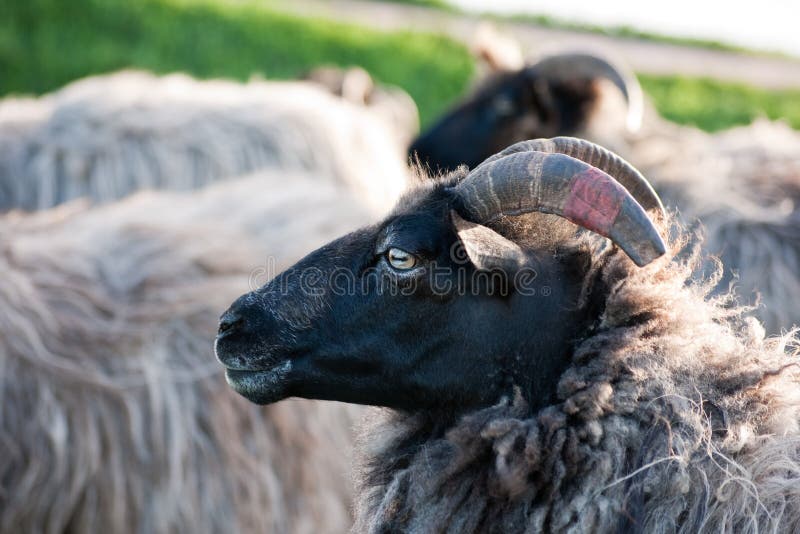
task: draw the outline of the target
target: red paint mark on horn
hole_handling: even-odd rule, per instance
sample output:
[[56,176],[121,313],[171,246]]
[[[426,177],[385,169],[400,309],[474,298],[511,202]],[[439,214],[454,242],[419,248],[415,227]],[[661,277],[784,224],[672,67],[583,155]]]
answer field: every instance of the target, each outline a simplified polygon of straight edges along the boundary
[[579,225],[607,237],[620,210],[625,196],[625,192],[621,185],[611,179],[603,172],[595,168],[591,168],[574,175],[570,187],[570,193],[564,205],[564,216],[573,222]]

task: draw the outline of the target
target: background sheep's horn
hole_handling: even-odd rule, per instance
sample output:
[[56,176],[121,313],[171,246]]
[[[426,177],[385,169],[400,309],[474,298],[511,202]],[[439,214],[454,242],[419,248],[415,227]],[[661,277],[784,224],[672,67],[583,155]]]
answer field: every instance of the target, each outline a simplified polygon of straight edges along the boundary
[[577,78],[605,78],[614,84],[622,93],[627,104],[627,110],[626,125],[630,131],[637,131],[641,125],[643,112],[643,99],[641,87],[634,74],[620,64],[615,64],[603,57],[587,53],[563,53],[544,58],[530,67],[537,74],[551,79],[564,80],[573,80]]
[[582,227],[609,238],[618,246],[639,266],[644,266],[665,253],[666,247],[654,225],[642,207],[620,183],[603,171],[568,155],[526,151],[508,155],[480,165],[456,186],[455,190],[468,217],[475,222],[484,224],[503,216],[513,216],[533,212],[549,213],[561,216]]
[[584,140],[571,137],[558,137],[550,139],[539,139],[519,142],[507,148],[484,161],[479,167],[511,154],[529,151],[564,154],[580,160],[605,172],[625,187],[628,191],[645,210],[649,211],[655,209],[663,216],[665,212],[663,205],[659,197],[649,182],[635,167],[613,152],[594,143]]

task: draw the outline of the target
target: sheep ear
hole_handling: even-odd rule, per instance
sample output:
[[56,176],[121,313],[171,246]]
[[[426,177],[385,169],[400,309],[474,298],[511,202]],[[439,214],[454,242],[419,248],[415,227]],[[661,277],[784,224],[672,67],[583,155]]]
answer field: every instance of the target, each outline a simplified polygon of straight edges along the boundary
[[368,103],[375,88],[373,79],[367,71],[359,67],[352,67],[345,70],[342,82],[342,97],[346,100],[359,105],[364,105]]
[[527,262],[527,256],[520,246],[487,227],[467,221],[459,216],[455,211],[451,211],[451,218],[457,234],[471,262],[477,269],[487,271],[500,270],[511,276],[517,273]]
[[524,58],[519,42],[512,38],[501,34],[491,24],[483,22],[478,27],[474,36],[471,48],[474,56],[482,60],[489,68],[490,72],[506,72],[520,70],[524,65]]

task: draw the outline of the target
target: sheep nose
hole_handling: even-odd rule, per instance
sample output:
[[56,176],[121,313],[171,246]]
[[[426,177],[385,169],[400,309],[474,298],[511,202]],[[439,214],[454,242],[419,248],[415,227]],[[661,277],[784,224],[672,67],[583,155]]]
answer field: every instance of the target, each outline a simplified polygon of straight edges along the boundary
[[236,328],[242,324],[243,320],[242,316],[236,312],[231,310],[226,311],[220,319],[218,331],[218,336],[222,336],[233,331]]

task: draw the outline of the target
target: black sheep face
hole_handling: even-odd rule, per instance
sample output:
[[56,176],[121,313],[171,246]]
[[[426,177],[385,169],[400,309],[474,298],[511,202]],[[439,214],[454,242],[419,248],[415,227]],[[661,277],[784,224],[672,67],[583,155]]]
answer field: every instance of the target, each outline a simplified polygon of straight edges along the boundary
[[253,402],[270,403],[292,396],[385,406],[399,409],[462,408],[490,404],[517,385],[534,406],[550,401],[559,375],[567,365],[569,344],[579,327],[581,311],[571,304],[578,300],[579,277],[573,262],[558,261],[552,252],[534,254],[489,228],[461,220],[456,200],[444,183],[412,194],[393,215],[381,224],[354,232],[322,247],[261,288],[239,298],[223,316],[215,346],[218,359],[224,364],[229,385]]
[[522,140],[574,134],[583,130],[590,118],[599,96],[599,87],[596,79],[577,76],[571,79],[543,77],[534,66],[517,71],[493,75],[472,95],[445,115],[413,143],[409,150],[409,156],[434,172],[452,171],[462,164],[472,168],[503,148]]
[[501,151],[468,174],[460,170],[407,196],[385,221],[343,237],[314,252],[260,289],[238,299],[222,317],[215,350],[232,387],[253,402],[268,403],[292,396],[386,406],[399,409],[463,409],[491,403],[517,386],[533,409],[553,399],[558,378],[568,364],[572,345],[598,317],[602,293],[586,278],[593,258],[586,241],[574,239],[578,227],[607,238],[641,268],[666,253],[666,247],[646,208],[662,213],[661,203],[644,177],[624,160],[603,148],[573,137],[521,142]]

